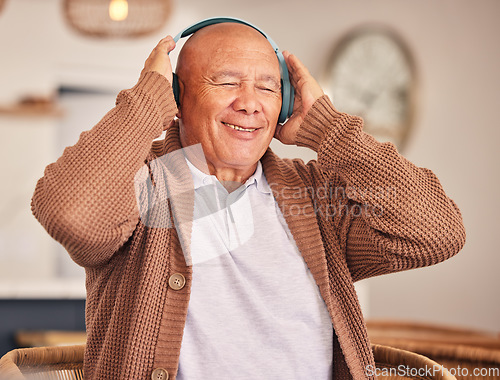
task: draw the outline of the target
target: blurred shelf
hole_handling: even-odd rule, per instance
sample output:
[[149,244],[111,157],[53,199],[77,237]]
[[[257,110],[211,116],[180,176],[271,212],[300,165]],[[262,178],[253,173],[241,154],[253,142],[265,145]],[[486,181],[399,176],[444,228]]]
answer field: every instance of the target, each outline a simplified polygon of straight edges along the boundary
[[16,344],[20,347],[32,347],[55,346],[86,344],[86,333],[83,331],[56,331],[52,330],[42,331],[27,331],[21,330],[15,333],[15,338]]
[[0,116],[4,116],[41,117],[50,117],[59,118],[65,115],[63,111],[59,106],[53,102],[28,102],[7,106],[0,106]]
[[85,280],[84,278],[67,279],[65,278],[53,278],[55,279],[33,280],[8,280],[0,280],[0,299],[86,299]]

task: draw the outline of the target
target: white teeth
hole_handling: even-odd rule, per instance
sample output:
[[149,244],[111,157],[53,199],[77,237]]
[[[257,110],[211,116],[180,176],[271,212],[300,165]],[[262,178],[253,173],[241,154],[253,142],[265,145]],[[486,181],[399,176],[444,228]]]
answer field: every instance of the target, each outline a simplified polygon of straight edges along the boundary
[[223,122],[223,124],[232,128],[239,131],[252,132],[253,132],[257,129],[255,128],[244,128],[234,125]]

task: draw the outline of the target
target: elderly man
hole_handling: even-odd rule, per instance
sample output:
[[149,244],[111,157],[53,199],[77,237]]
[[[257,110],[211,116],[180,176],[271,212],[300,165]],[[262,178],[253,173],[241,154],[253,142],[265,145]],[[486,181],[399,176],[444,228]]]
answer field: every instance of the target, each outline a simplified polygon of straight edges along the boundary
[[[52,165],[38,182],[32,201],[33,213],[52,236],[64,245],[74,261],[85,268],[87,293],[86,320],[88,337],[84,365],[86,379],[252,379],[331,379],[370,379],[366,366],[375,364],[353,283],[364,278],[435,264],[456,254],[466,241],[460,210],[446,195],[434,173],[406,161],[390,143],[380,143],[362,130],[362,119],[339,112],[296,56],[284,53],[296,97],[292,116],[283,124],[277,123],[281,105],[279,64],[274,50],[264,36],[249,25],[224,23],[201,28],[185,44],[178,59],[179,99],[178,109],[171,90],[172,70],[168,54],[176,46],[170,35],[161,41],[149,56],[136,86],[119,94],[115,107]],[[318,161],[282,160],[268,148],[273,137],[284,143],[308,147],[318,152]],[[169,198],[166,208],[151,206],[152,193],[164,185]],[[165,224],[149,219],[154,212]],[[163,157],[166,171],[157,171]],[[165,139],[156,140],[166,128]]]

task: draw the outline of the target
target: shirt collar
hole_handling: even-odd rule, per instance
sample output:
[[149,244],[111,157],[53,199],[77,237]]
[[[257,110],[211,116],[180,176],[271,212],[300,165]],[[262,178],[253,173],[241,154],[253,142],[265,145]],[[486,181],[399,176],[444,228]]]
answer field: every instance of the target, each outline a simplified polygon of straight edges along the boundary
[[[261,192],[265,194],[271,194],[271,190],[268,184],[263,171],[261,162],[258,161],[256,170],[247,180],[244,185],[246,189],[247,188],[255,184],[256,188]],[[195,190],[203,186],[214,184],[219,181],[216,176],[207,174],[202,171],[192,164],[186,156],[186,161],[192,175],[194,187]]]

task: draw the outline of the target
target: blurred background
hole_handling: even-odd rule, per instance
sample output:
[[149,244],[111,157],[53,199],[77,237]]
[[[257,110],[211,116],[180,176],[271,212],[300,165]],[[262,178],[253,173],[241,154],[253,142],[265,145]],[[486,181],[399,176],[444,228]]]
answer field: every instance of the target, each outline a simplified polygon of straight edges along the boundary
[[[320,82],[339,110],[359,114],[367,119],[367,130],[382,140],[394,141],[403,155],[418,166],[429,168],[438,176],[447,193],[461,208],[467,232],[467,243],[460,254],[437,266],[365,280],[356,285],[366,319],[412,321],[500,332],[499,274],[500,258],[497,240],[500,208],[496,200],[500,183],[498,143],[500,131],[497,113],[500,108],[500,23],[500,3],[496,0],[407,0],[316,0],[234,1],[224,0],[160,1],[134,9],[134,1],[0,0],[0,167],[0,355],[22,343],[18,333],[51,330],[84,331],[85,286],[83,269],[72,263],[63,249],[49,237],[31,214],[30,201],[37,179],[42,176],[44,167],[58,158],[66,146],[74,144],[82,131],[89,129],[113,106],[118,91],[135,85],[146,58],[159,39],[206,17],[227,16],[242,18],[262,28],[280,47],[296,54]],[[315,158],[314,152],[273,142],[272,147],[283,157]]]

